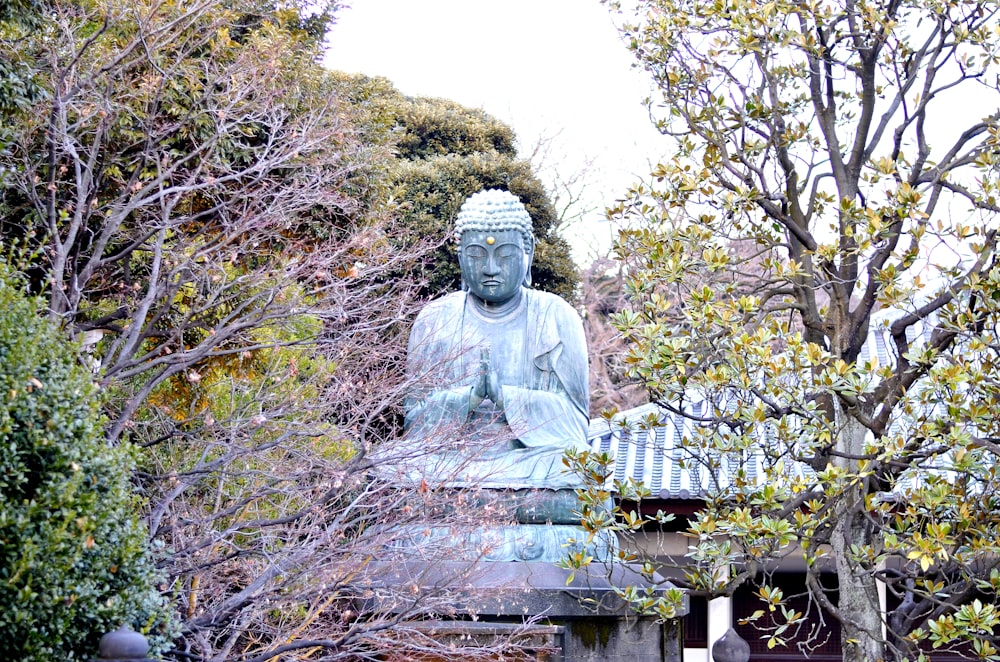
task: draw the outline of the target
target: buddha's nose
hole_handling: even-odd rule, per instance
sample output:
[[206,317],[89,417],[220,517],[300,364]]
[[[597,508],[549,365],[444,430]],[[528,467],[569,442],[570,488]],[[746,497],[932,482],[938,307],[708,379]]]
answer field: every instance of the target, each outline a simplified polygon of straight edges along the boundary
[[498,275],[500,271],[498,263],[494,256],[491,255],[487,258],[484,269],[484,275]]

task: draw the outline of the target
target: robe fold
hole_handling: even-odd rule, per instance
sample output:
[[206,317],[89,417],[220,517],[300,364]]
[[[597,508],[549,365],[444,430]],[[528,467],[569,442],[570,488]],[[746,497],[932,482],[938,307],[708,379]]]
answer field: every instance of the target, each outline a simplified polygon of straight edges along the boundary
[[[502,452],[496,449],[478,460],[488,463],[472,473],[490,472],[491,477],[531,486],[566,481],[553,476],[562,472],[561,456],[567,448],[585,449],[589,418],[588,363],[582,323],[576,311],[558,296],[524,288],[520,307],[499,319],[483,317],[466,292],[455,292],[429,303],[418,316],[410,335],[407,365],[408,375],[422,386],[406,400],[405,428],[407,440],[429,439],[445,433],[468,439],[489,434],[509,440]],[[503,409],[487,401],[470,413],[473,391],[485,358],[501,384]]]

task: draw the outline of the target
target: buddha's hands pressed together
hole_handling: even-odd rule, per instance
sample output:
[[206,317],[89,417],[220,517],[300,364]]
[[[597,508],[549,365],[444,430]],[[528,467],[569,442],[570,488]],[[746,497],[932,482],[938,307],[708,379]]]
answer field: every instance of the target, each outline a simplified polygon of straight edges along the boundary
[[475,409],[484,399],[489,399],[500,409],[504,408],[501,386],[497,375],[492,369],[489,349],[482,349],[480,356],[480,364],[476,382],[473,388],[473,395],[470,409]]
[[476,193],[463,203],[454,227],[464,288],[427,303],[413,324],[408,345],[407,376],[415,381],[414,394],[406,398],[404,427],[408,441],[456,442],[454,452],[432,453],[416,472],[422,480],[435,477],[444,483],[517,489],[543,487],[547,489],[577,488],[580,479],[564,470],[562,461],[566,448],[587,449],[588,415],[587,351],[582,322],[576,310],[559,296],[531,288],[530,270],[534,249],[531,217],[523,203],[507,191],[490,190]]

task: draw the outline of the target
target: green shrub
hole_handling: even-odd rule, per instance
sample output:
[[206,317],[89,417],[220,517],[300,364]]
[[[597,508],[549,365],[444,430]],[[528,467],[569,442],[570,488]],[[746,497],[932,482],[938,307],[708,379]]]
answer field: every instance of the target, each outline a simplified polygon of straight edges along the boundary
[[4,646],[2,657],[22,661],[82,660],[96,657],[99,636],[125,623],[148,634],[155,647],[165,645],[168,621],[162,598],[155,589],[155,570],[145,551],[145,535],[135,516],[129,478],[133,460],[125,448],[110,448],[104,443],[94,384],[59,331],[41,315],[39,301],[24,296],[9,268],[0,263],[0,525],[0,636]]

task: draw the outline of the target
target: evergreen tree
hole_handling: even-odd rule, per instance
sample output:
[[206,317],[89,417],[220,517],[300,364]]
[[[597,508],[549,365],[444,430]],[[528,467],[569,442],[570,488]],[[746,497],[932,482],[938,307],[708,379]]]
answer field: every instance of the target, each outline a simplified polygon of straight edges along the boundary
[[4,394],[0,411],[0,605],[0,639],[5,645],[4,658],[37,662],[90,659],[96,654],[99,637],[125,623],[148,633],[154,644],[161,648],[169,637],[167,612],[155,586],[156,573],[145,549],[145,530],[138,524],[129,478],[134,464],[127,448],[106,445],[95,384],[58,328],[45,319],[42,302],[25,296],[9,270],[0,263],[0,389]]
[[461,205],[469,195],[487,188],[506,189],[519,197],[531,215],[536,242],[536,249],[532,270],[533,286],[575,300],[577,294],[578,274],[570,256],[569,244],[558,234],[558,216],[544,188],[528,160],[518,157],[515,134],[511,128],[481,110],[468,108],[449,100],[403,96],[384,79],[342,75],[343,86],[354,105],[366,108],[369,130],[374,134],[391,137],[399,158],[392,167],[393,193],[402,225],[398,240],[402,246],[413,246],[422,241],[430,241],[440,245],[412,268],[423,281],[425,296],[434,296],[459,289],[461,282],[456,253],[449,239],[454,220]]

